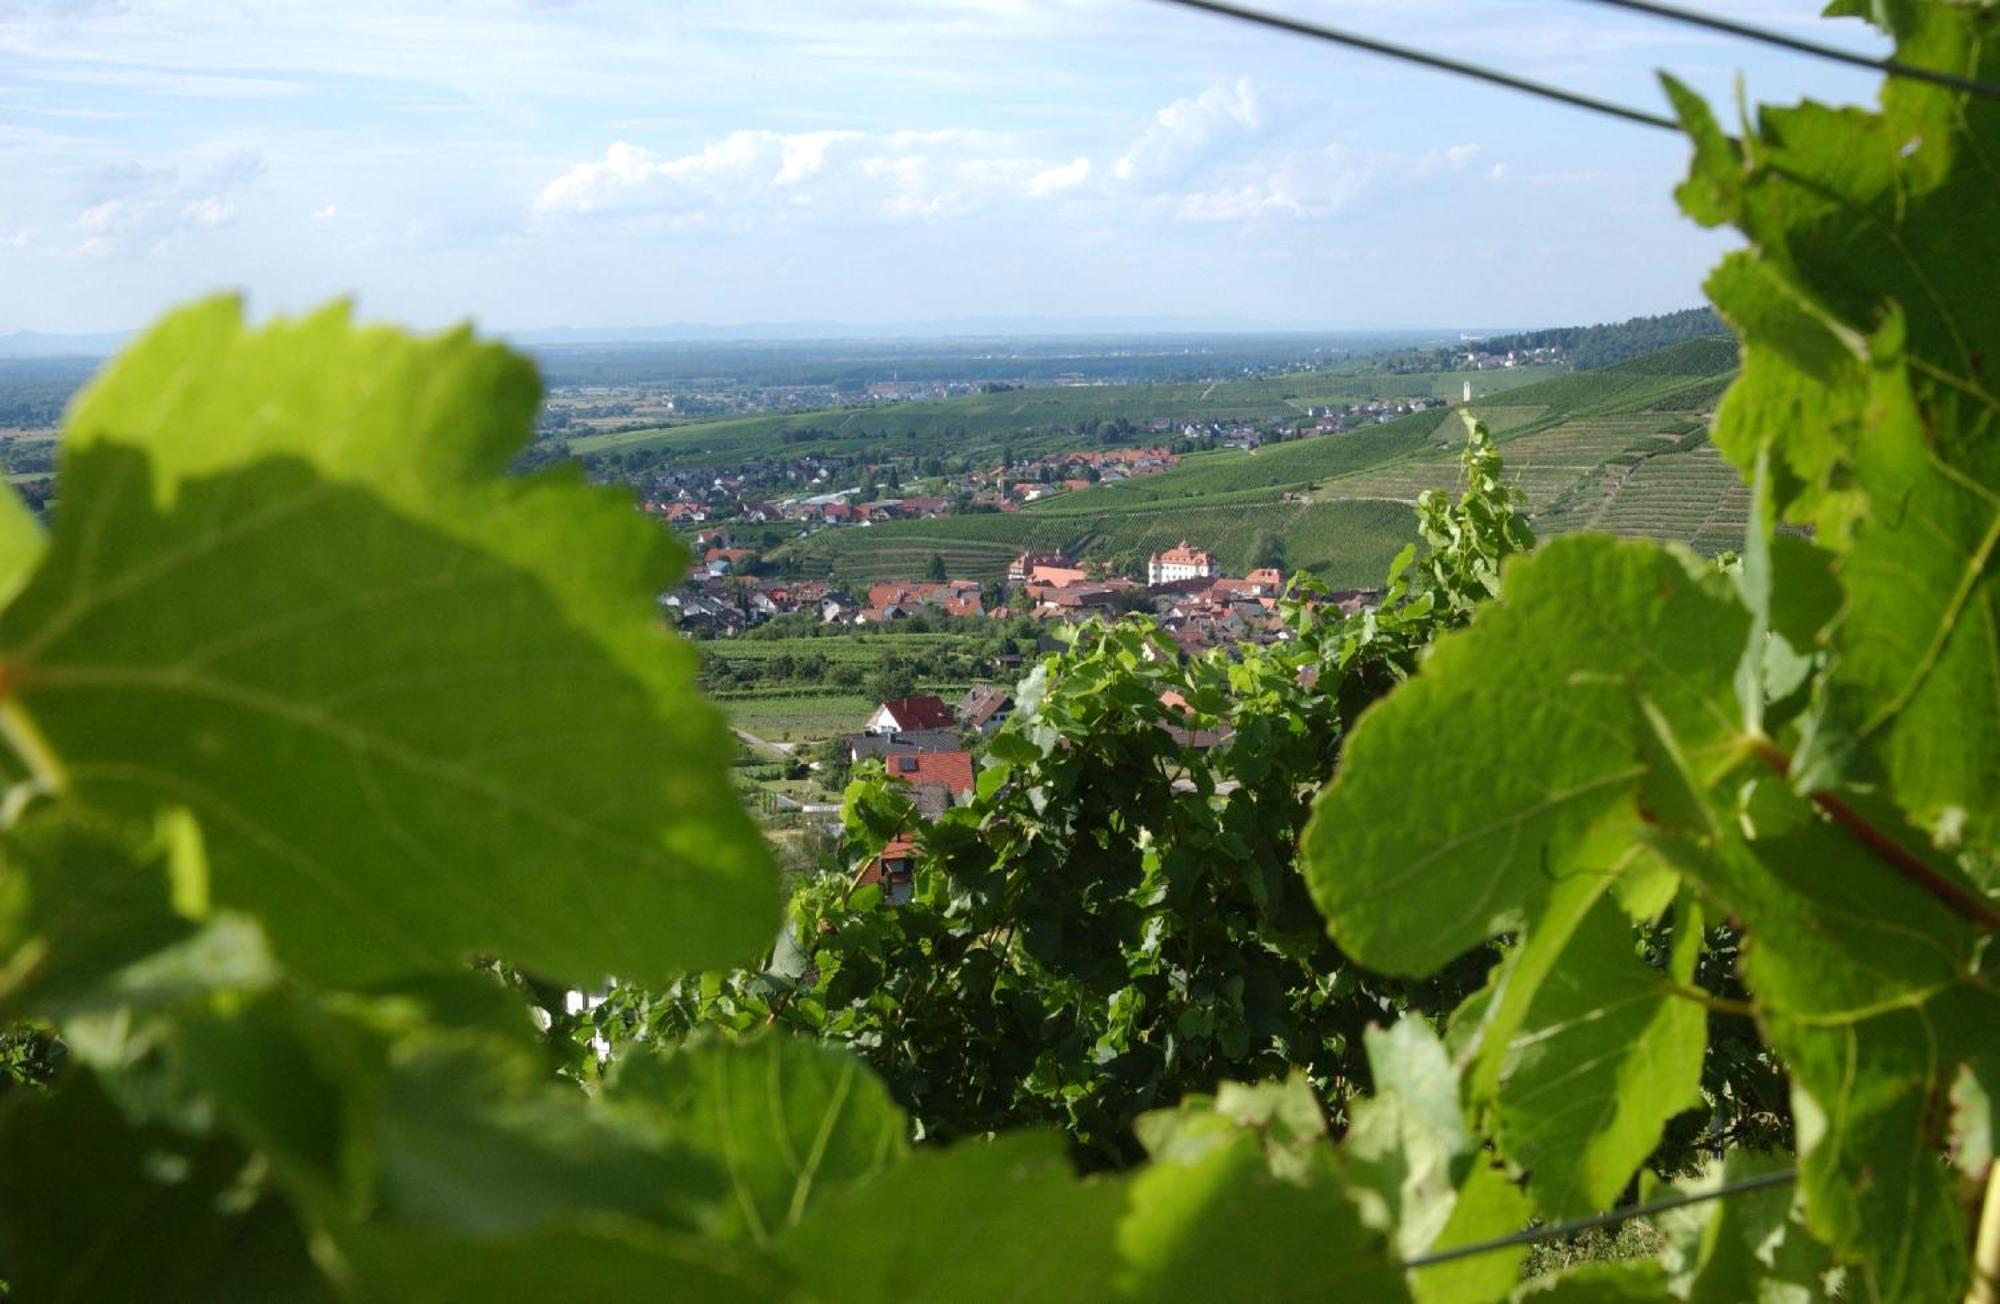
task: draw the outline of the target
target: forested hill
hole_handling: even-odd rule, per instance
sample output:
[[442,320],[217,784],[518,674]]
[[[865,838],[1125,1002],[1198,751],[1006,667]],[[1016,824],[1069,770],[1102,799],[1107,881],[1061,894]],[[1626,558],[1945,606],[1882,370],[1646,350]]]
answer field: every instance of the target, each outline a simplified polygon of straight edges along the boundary
[[1540,330],[1493,338],[1482,343],[1486,351],[1501,352],[1553,347],[1562,349],[1569,363],[1578,370],[1590,370],[1611,366],[1688,340],[1726,336],[1728,331],[1713,309],[1705,306],[1656,316],[1634,317],[1623,322]]

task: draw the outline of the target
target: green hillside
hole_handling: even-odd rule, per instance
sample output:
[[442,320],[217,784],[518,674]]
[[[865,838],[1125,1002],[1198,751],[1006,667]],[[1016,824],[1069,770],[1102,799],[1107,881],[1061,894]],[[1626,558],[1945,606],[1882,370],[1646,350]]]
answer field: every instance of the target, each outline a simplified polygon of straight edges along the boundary
[[[1423,490],[1453,488],[1463,429],[1455,412],[1418,414],[1352,434],[1298,440],[1253,451],[1231,450],[1189,456],[1170,472],[1056,497],[1018,513],[952,517],[819,533],[778,551],[810,573],[852,582],[919,574],[937,553],[954,576],[997,578],[1012,555],[1029,548],[1120,560],[1186,539],[1213,549],[1231,571],[1248,567],[1259,536],[1268,530],[1284,540],[1287,563],[1339,585],[1377,582],[1395,551],[1415,535],[1411,505]],[[1732,340],[1692,340],[1602,371],[1558,376],[1507,389],[1498,402],[1474,401],[1473,410],[1492,430],[1512,479],[1544,535],[1588,528],[1682,540],[1711,551],[1735,545],[1745,516],[1741,488],[1706,440],[1707,416],[1737,366]]]
[[[571,451],[578,456],[645,450],[672,461],[723,465],[771,455],[872,450],[888,454],[971,454],[1008,444],[1022,453],[1075,445],[1075,430],[1086,423],[1125,420],[1143,429],[1154,422],[1266,420],[1300,416],[1313,406],[1400,397],[1459,397],[1466,374],[1449,372],[1384,375],[1357,368],[1204,384],[1158,384],[1043,386],[927,402],[910,402],[826,411],[731,419],[571,440]],[[1552,368],[1527,368],[1473,375],[1476,394],[1535,384],[1559,373]]]

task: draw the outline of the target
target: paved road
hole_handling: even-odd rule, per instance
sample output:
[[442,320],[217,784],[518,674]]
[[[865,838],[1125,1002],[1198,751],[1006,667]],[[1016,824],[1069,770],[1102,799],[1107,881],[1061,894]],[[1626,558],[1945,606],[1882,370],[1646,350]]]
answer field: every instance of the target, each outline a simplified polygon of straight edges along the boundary
[[740,728],[732,727],[732,731],[743,741],[751,746],[786,757],[791,757],[799,744],[793,743],[780,743],[769,741]]

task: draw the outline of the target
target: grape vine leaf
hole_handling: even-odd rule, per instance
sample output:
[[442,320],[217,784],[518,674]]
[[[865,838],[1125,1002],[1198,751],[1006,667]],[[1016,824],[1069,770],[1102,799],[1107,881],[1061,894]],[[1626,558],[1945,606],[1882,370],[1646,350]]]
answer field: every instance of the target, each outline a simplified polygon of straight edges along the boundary
[[[59,808],[35,813],[0,836],[0,1019],[10,1012],[30,1011],[44,1018],[61,1017],[113,998],[109,981],[122,970],[189,935],[193,923],[174,908],[173,847],[142,844],[87,814]],[[203,868],[183,862],[182,878],[201,878]],[[199,852],[183,848],[181,855],[198,858]]]
[[[1880,733],[1879,749],[1902,806],[1921,824],[1978,846],[1992,847],[2000,830],[2000,748],[1992,744],[2000,725],[2000,482],[2000,454],[1988,453],[1985,467],[1969,466],[1954,476],[1940,470],[1930,429],[1961,425],[1947,414],[1960,405],[1955,397],[1937,396],[1921,411],[1904,366],[1878,367],[1870,394],[1867,431],[1855,453],[1854,466],[1873,503],[1844,561],[1841,574],[1849,596],[1831,686],[1836,699],[1855,698],[1845,711],[1860,741]],[[1893,339],[1880,346],[1898,356],[1900,346]],[[1989,450],[2000,441],[1987,432]]]
[[1632,708],[1632,683],[1643,679],[1655,709],[1673,724],[1691,754],[1732,741],[1739,717],[1731,684],[1749,622],[1726,580],[1693,556],[1641,542],[1578,536],[1555,540],[1506,569],[1501,599],[1482,610],[1468,629],[1439,639],[1421,673],[1362,716],[1347,744],[1341,768],[1319,797],[1302,846],[1302,867],[1338,944],[1364,966],[1399,975],[1426,975],[1489,937],[1526,927],[1542,909],[1557,878],[1571,872],[1606,872],[1629,845],[1640,776],[1642,723]]
[[299,1204],[331,1229],[362,1225],[497,1238],[569,1224],[588,1215],[624,1215],[692,1229],[700,1209],[722,1198],[720,1171],[644,1122],[598,1106],[572,1088],[548,1081],[534,1047],[510,1031],[436,1028],[424,1004],[404,997],[318,1002],[267,996],[233,1011],[184,1019],[175,1027],[174,1050],[189,1083],[207,1094],[234,1132],[260,1149]]
[[1114,1237],[1126,1200],[1125,1185],[1114,1180],[1076,1178],[1059,1136],[1015,1132],[994,1140],[964,1142],[945,1150],[921,1150],[856,1187],[840,1203],[820,1205],[778,1242],[777,1255],[805,1279],[834,1283],[844,1304],[964,1304],[1046,1298],[1104,1299],[1113,1296],[1117,1267]]
[[1383,1236],[1364,1224],[1360,1209],[1349,1196],[1329,1148],[1316,1149],[1302,1171],[1286,1177],[1275,1173],[1255,1132],[1241,1131],[1194,1156],[1167,1154],[1131,1177],[1131,1204],[1117,1235],[1125,1294],[1139,1300],[1265,1301],[1275,1299],[1352,1298],[1387,1301],[1409,1300],[1399,1261],[1390,1254]]
[[592,982],[607,974],[658,981],[753,952],[776,930],[776,886],[766,850],[726,784],[722,721],[691,694],[687,651],[658,628],[650,597],[677,573],[672,544],[628,507],[560,476],[512,481],[496,474],[533,408],[533,378],[517,358],[459,335],[422,343],[390,331],[353,331],[338,312],[247,334],[229,302],[172,316],[91,389],[70,424],[64,491],[85,508],[61,514],[44,565],[0,620],[0,650],[15,708],[32,718],[64,782],[84,802],[145,820],[162,804],[186,805],[203,823],[215,905],[257,915],[287,965],[309,978],[364,983],[493,951],[534,970]]
[[658,1304],[662,1299],[695,1304],[757,1304],[800,1296],[797,1282],[766,1260],[731,1252],[722,1244],[618,1218],[600,1218],[583,1227],[546,1229],[492,1240],[422,1229],[372,1227],[347,1231],[337,1241],[342,1271],[354,1281],[359,1299],[393,1299],[403,1304],[545,1304],[560,1300],[587,1300],[594,1304]]
[[[1423,1017],[1406,1016],[1386,1030],[1369,1028],[1365,1037],[1374,1092],[1350,1105],[1350,1122],[1341,1146],[1344,1173],[1367,1222],[1390,1233],[1403,1260],[1516,1232],[1529,1223],[1534,1204],[1502,1168],[1490,1162],[1467,1124],[1460,1100],[1458,1075],[1435,1032]],[[1412,1297],[1426,1304],[1468,1304],[1505,1298],[1517,1281],[1525,1246],[1485,1253],[1408,1273]]]
[[[1700,909],[1684,903],[1694,922],[1676,920],[1676,941],[1668,972],[1656,971],[1639,958],[1624,914],[1609,895],[1601,893],[1560,945],[1560,957],[1533,988],[1522,1021],[1509,1038],[1492,1042],[1490,1052],[1502,1057],[1496,1103],[1497,1141],[1504,1153],[1529,1172],[1529,1185],[1545,1215],[1571,1217],[1609,1207],[1657,1143],[1668,1120],[1700,1101],[1700,1070],[1707,1029],[1705,1007],[1673,992],[1671,984],[1689,985],[1701,944]],[[1540,941],[1532,928],[1524,948],[1532,953]]]
[[47,538],[39,522],[16,492],[10,486],[0,492],[0,605],[8,601],[27,583],[47,546]]
[[315,1302],[332,1298],[307,1253],[306,1238],[284,1203],[259,1178],[249,1156],[223,1136],[190,1137],[159,1126],[130,1124],[89,1072],[72,1068],[52,1091],[13,1092],[0,1109],[0,1261],[18,1298],[58,1304],[144,1304],[165,1299],[212,1300],[222,1303],[275,1299]]
[[[1721,407],[1715,440],[1744,469],[1768,446],[1789,476],[1777,504],[1846,557],[1842,576],[1850,601],[1837,633],[1831,735],[1845,753],[1872,744],[1910,815],[1929,832],[1990,849],[2000,835],[2000,761],[1987,743],[2000,721],[2000,581],[1992,564],[2000,538],[2000,401],[1989,374],[2000,349],[2000,308],[1965,272],[2000,260],[2000,106],[1982,97],[1909,79],[1887,81],[1879,113],[1814,104],[1767,109],[1741,142],[1725,148],[1707,106],[1671,79],[1668,90],[1698,148],[1682,206],[1701,223],[1739,227],[1751,247],[1727,258],[1708,283],[1712,300],[1747,339],[1743,376]],[[1991,81],[2000,76],[2000,43],[1992,39],[1990,4],[1839,3],[1833,13],[1867,16],[1891,32],[1903,61]],[[1815,769],[1845,764],[1818,753]]]
[[[1827,1281],[1836,1261],[1827,1246],[1809,1236],[1796,1214],[1797,1192],[1789,1184],[1738,1193],[1654,1215],[1651,1222],[1669,1242],[1665,1259],[1676,1296],[1695,1301],[1740,1301],[1746,1304],[1806,1304],[1828,1297]],[[1788,1163],[1787,1157],[1736,1151],[1695,1177],[1676,1183],[1676,1190],[1685,1194],[1707,1194],[1726,1184],[1779,1171]]]
[[[1744,965],[1766,1040],[1783,1055],[1791,1080],[1806,1217],[1814,1232],[1867,1266],[1871,1289],[1883,1299],[1955,1298],[1963,1292],[1968,1249],[1944,1155],[1946,1118],[1937,1106],[1960,1066],[1987,1053],[2000,1010],[1991,975],[1980,970],[1978,931],[1932,896],[1898,876],[1775,782],[1759,782],[1740,822],[1750,835],[1726,839],[1687,863],[1738,914],[1748,935]],[[1916,841],[1907,828],[1892,826],[1910,845]]]
[[767,1243],[823,1204],[840,1204],[854,1185],[903,1160],[907,1152],[907,1122],[882,1083],[854,1054],[795,1038],[768,1034],[745,1043],[704,1040],[669,1051],[631,1054],[621,1058],[605,1087],[605,1100],[622,1111],[636,1112],[711,1160],[727,1177],[732,1197],[720,1203],[710,1231]]

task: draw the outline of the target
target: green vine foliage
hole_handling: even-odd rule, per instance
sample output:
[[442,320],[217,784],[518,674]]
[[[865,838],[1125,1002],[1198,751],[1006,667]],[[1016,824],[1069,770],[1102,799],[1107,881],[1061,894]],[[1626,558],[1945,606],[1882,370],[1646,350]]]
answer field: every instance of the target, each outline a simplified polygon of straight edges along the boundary
[[[621,989],[576,1030],[581,1041],[674,1040],[704,1022],[743,1032],[775,1021],[860,1051],[887,1081],[927,1139],[950,1139],[1036,1123],[1063,1127],[1090,1165],[1123,1165],[1143,1157],[1133,1119],[1224,1079],[1280,1078],[1295,1070],[1337,1111],[1368,1082],[1363,1030],[1412,1009],[1436,1021],[1482,980],[1488,958],[1473,956],[1439,976],[1412,982],[1378,980],[1354,968],[1331,942],[1295,868],[1297,842],[1321,776],[1332,769],[1352,715],[1407,676],[1436,632],[1461,624],[1507,555],[1532,543],[1484,430],[1468,421],[1465,491],[1455,499],[1428,493],[1419,508],[1434,549],[1421,560],[1406,552],[1380,609],[1346,619],[1307,584],[1282,610],[1292,637],[1275,645],[1185,659],[1150,619],[1087,627],[1022,682],[1016,714],[988,744],[974,797],[927,826],[915,819],[901,785],[881,776],[848,789],[846,861],[794,897],[787,936],[763,970],[691,979],[660,995]],[[917,831],[922,848],[912,903],[888,910],[858,873],[894,835]]]
[[[1710,294],[1744,340],[1745,371],[1722,408],[1715,440],[1754,486],[1758,508],[1733,580],[1670,547],[1594,538],[1562,539],[1507,568],[1500,601],[1437,646],[1420,676],[1360,722],[1306,837],[1306,872],[1343,948],[1372,969],[1420,976],[1497,937],[1512,942],[1489,992],[1462,1011],[1453,1032],[1467,1048],[1466,1102],[1550,1215],[1602,1206],[1690,1095],[1704,1045],[1696,953],[1677,948],[1664,982],[1629,953],[1631,923],[1736,919],[1743,935],[1739,969],[1759,1031],[1790,1072],[1805,1226],[1848,1263],[1867,1298],[1947,1301],[1967,1291],[1976,1218],[1961,1180],[1985,1175],[2000,1007],[1991,970],[2000,686],[2000,439],[1989,362],[2000,353],[2000,310],[1969,270],[2000,257],[2000,104],[1902,80],[1885,90],[1882,110],[1769,109],[1731,138],[1696,97],[1668,83],[1697,151],[1681,201],[1700,222],[1735,225],[1749,241],[1713,274]],[[2000,73],[1993,5],[1898,2],[1872,6],[1908,61],[1993,81]],[[2000,1253],[1989,1196],[1982,1255]],[[1774,529],[1781,519],[1812,527],[1811,542]]]
[[[1774,109],[1728,136],[1694,97],[1671,87],[1697,151],[1684,205],[1748,237],[1709,286],[1746,348],[1715,437],[1757,491],[1754,524],[1732,570],[1658,544],[1578,536],[1526,547],[1476,434],[1467,499],[1423,505],[1429,540],[1373,618],[1294,610],[1294,642],[1236,663],[1155,657],[1142,627],[1093,631],[1037,673],[969,804],[927,832],[918,903],[890,911],[841,875],[781,906],[767,851],[726,785],[727,733],[651,606],[683,558],[626,504],[563,472],[507,477],[536,400],[527,364],[462,333],[427,340],[351,326],[343,310],[248,331],[228,301],[172,315],[98,380],[70,417],[53,531],[0,493],[0,1054],[0,1277],[20,1300],[1169,1300],[1960,1299],[2000,1258],[2000,1200],[1989,1175],[2000,1005],[1993,988],[2000,473],[1992,381],[2000,308],[1976,277],[2000,262],[2000,105],[1898,82],[1876,112]],[[1736,1079],[1777,1061],[1788,1079],[1799,1178],[1654,1219],[1656,1258],[1566,1268],[1524,1284],[1520,1245],[1421,1267],[1425,1257],[1679,1185],[1697,1195],[1788,1163],[1742,1151],[1670,1179],[1645,1170],[1687,1111],[1772,1112]],[[1870,7],[1909,61],[2000,81],[1993,4],[1884,0]],[[879,781],[848,802],[852,865],[908,821]],[[1203,752],[1168,731],[1228,723],[1236,740]],[[562,993],[610,990],[605,1006],[570,1014]]]

